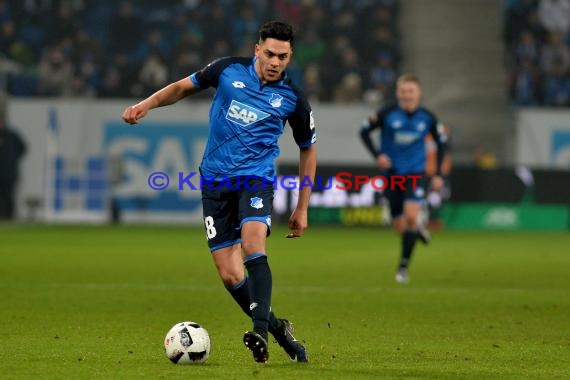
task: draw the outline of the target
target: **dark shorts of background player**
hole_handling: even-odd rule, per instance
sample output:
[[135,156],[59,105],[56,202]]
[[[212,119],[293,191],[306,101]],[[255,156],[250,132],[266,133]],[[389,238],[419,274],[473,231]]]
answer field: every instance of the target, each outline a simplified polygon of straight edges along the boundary
[[[418,175],[422,177],[415,180],[415,187],[414,184],[414,180],[408,178],[403,185],[404,189],[402,189],[397,185],[392,189],[389,185],[384,191],[384,196],[388,199],[390,206],[390,211],[392,219],[402,216],[405,202],[409,201],[422,203],[424,201],[426,194],[427,177],[422,173],[412,173],[411,175],[416,176]],[[388,175],[388,183],[392,185],[392,179]]]
[[248,221],[260,221],[268,226],[267,237],[270,233],[271,220],[274,192],[273,184],[253,176],[229,178],[230,187],[220,186],[220,182],[213,182],[209,185],[202,186],[202,200],[204,220],[209,249],[213,251],[240,243],[241,239],[241,226]]

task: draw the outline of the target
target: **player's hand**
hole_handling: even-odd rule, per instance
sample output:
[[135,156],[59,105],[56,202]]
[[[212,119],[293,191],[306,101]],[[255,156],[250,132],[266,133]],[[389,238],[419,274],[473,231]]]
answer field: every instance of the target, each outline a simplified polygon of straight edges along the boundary
[[126,108],[122,115],[123,120],[127,123],[131,124],[137,124],[140,119],[144,117],[148,113],[148,109],[138,104]]
[[376,162],[376,163],[379,169],[383,170],[387,170],[391,168],[392,167],[392,163],[391,160],[388,155],[384,154],[381,154],[377,157]]
[[290,233],[285,237],[290,238],[294,238],[303,236],[303,233],[306,228],[308,228],[308,222],[307,211],[303,210],[295,209],[289,219],[288,227],[289,225]]
[[443,187],[443,180],[441,176],[437,175],[436,175],[431,178],[431,189],[434,191],[440,191]]

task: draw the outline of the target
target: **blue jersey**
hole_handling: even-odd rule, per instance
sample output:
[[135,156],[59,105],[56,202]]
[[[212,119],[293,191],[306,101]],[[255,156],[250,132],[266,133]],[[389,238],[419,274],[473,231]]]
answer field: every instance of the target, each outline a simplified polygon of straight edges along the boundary
[[405,175],[415,173],[424,173],[426,162],[425,137],[430,132],[438,146],[438,168],[440,167],[445,144],[445,135],[443,129],[439,124],[435,115],[423,107],[419,107],[414,113],[408,113],[397,105],[380,109],[377,114],[377,121],[369,125],[363,132],[368,133],[376,128],[381,128],[379,149],[376,154],[386,154],[392,162],[391,174]]
[[214,61],[203,69],[191,75],[190,79],[196,87],[203,89],[210,87],[217,88],[210,110],[210,130],[200,169],[202,175],[218,181],[228,177],[254,175],[271,179],[276,173],[274,162],[280,152],[277,142],[283,132],[287,120],[292,128],[294,138],[299,148],[307,148],[316,142],[316,132],[311,108],[302,92],[292,84],[285,74],[283,79],[279,81],[263,84],[254,69],[255,57],[227,57]]

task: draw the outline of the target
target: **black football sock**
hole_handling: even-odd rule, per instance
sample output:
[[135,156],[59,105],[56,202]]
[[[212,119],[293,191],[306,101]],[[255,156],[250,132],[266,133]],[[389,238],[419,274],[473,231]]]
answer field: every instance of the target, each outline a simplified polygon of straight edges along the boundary
[[[249,281],[246,275],[243,280],[239,283],[233,286],[226,286],[226,288],[230,294],[246,315],[248,315],[251,319],[252,313],[250,309],[250,304]],[[273,312],[270,312],[269,319],[269,331],[273,332],[280,328],[282,322],[275,316]]]
[[256,253],[246,258],[244,263],[248,271],[250,280],[249,282],[250,298],[251,302],[250,307],[252,314],[253,323],[254,327],[254,331],[267,338],[267,333],[269,326],[270,307],[272,287],[272,277],[266,254]]
[[250,303],[250,299],[248,281],[248,277],[245,275],[241,282],[233,286],[226,285],[226,288],[230,294],[246,315],[248,315],[251,319],[251,312],[249,308]]
[[405,230],[402,237],[402,250],[400,262],[399,267],[401,269],[406,269],[409,265],[413,252],[414,247],[418,236],[417,230]]

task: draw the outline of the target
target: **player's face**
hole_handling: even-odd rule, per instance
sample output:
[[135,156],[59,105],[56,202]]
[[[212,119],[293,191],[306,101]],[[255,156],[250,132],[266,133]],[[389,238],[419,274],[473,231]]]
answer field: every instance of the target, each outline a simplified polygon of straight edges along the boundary
[[397,84],[397,96],[400,107],[406,111],[410,112],[414,112],[419,106],[421,95],[421,90],[419,86],[416,82],[410,81],[402,82]]
[[283,73],[291,59],[292,51],[290,42],[277,40],[278,39],[268,38],[266,40],[255,46],[255,54],[257,58],[255,68],[262,82],[271,82],[280,80]]

